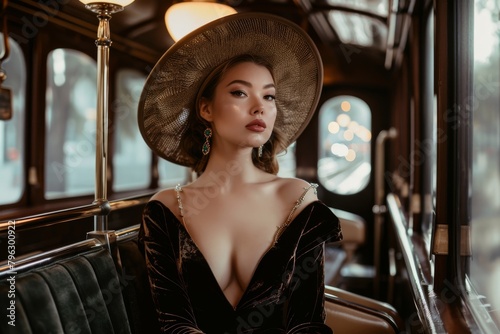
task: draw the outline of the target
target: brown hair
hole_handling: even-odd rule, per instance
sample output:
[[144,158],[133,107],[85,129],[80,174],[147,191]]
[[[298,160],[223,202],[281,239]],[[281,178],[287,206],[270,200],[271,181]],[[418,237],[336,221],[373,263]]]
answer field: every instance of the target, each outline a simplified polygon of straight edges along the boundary
[[[187,154],[192,162],[191,165],[195,172],[200,174],[205,170],[208,160],[209,155],[203,155],[201,151],[202,146],[205,141],[204,132],[205,128],[210,128],[210,123],[205,120],[200,116],[199,109],[199,101],[202,97],[208,100],[212,100],[215,92],[216,87],[226,72],[236,65],[246,62],[251,62],[266,67],[274,78],[272,66],[262,57],[249,54],[244,54],[232,58],[216,68],[207,78],[201,88],[196,103],[196,111],[190,113],[186,124],[187,128],[182,137],[180,145]],[[252,160],[255,166],[268,173],[277,174],[279,170],[279,165],[276,156],[279,152],[284,151],[286,148],[282,133],[274,127],[270,139],[263,145],[262,156],[258,158],[258,148],[254,148],[252,152]]]

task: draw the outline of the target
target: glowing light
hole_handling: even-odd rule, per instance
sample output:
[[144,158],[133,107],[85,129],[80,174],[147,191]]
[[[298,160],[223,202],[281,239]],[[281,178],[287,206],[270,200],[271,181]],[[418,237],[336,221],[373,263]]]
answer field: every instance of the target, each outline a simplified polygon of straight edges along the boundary
[[353,121],[349,123],[348,128],[350,130],[354,132],[356,132],[357,128],[360,126],[358,122],[354,121]]
[[341,127],[348,127],[346,126],[350,123],[351,119],[348,115],[344,114],[340,114],[337,118],[337,121]]
[[339,132],[340,128],[339,124],[337,122],[333,121],[328,124],[328,130],[330,133],[335,134]]
[[165,15],[165,23],[168,31],[174,41],[177,41],[194,30],[212,21],[222,17],[236,13],[235,9],[229,6],[223,4],[212,2],[179,2],[169,7]]
[[350,141],[353,140],[354,136],[354,135],[353,131],[349,130],[346,130],[343,135],[343,136],[346,141]]
[[345,112],[349,112],[351,110],[351,106],[350,102],[346,101],[343,101],[341,104],[341,110]]
[[83,3],[87,5],[87,4],[98,3],[104,3],[120,5],[120,6],[124,7],[128,5],[134,1],[135,0],[79,0]]
[[370,141],[372,136],[370,131],[364,127],[363,126],[359,126],[356,130],[355,133],[359,138],[366,142],[368,142]]
[[348,148],[347,146],[343,144],[336,143],[331,146],[331,150],[332,154],[333,154],[340,157],[344,157],[346,156],[348,152]]
[[356,158],[356,153],[353,149],[349,149],[345,157],[346,160],[350,162],[354,161]]

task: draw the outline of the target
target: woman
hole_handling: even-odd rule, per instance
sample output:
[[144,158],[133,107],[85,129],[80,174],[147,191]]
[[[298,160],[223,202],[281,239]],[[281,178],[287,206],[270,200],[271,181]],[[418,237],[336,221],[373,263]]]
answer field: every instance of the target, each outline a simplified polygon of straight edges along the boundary
[[325,205],[318,201],[314,185],[298,179],[277,177],[276,153],[281,152],[299,136],[314,112],[321,91],[322,69],[320,57],[313,43],[299,27],[281,18],[264,14],[235,14],[207,25],[190,34],[170,48],[154,68],[145,85],[139,109],[139,124],[145,140],[158,155],[173,162],[191,167],[200,176],[188,185],[164,190],[154,195],[145,208],[139,240],[144,250],[153,297],[163,333],[332,333],[324,323],[323,296],[323,248],[326,241],[337,241],[342,238],[338,220]]

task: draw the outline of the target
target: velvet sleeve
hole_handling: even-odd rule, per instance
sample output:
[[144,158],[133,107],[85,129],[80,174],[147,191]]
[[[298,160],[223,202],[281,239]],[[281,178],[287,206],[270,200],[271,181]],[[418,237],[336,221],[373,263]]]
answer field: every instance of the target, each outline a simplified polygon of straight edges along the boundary
[[143,213],[143,220],[139,234],[139,244],[144,254],[150,283],[151,290],[162,333],[177,333],[181,334],[204,333],[197,326],[189,296],[178,264],[179,252],[179,236],[176,218],[168,209],[151,200],[146,206]]
[[338,218],[332,213],[328,207],[321,205],[315,207],[308,218],[303,230],[301,238],[296,251],[296,258],[295,267],[293,271],[292,281],[288,303],[286,308],[287,334],[331,334],[332,330],[328,326],[324,324],[325,319],[324,302],[324,246],[326,241],[330,242],[342,240],[342,235]]
[[324,308],[324,304],[323,247],[324,246],[320,245],[317,247],[309,250],[297,259],[296,266],[293,274],[291,292],[286,310],[287,334],[324,334],[331,334],[332,330],[328,326],[324,324],[325,317]]

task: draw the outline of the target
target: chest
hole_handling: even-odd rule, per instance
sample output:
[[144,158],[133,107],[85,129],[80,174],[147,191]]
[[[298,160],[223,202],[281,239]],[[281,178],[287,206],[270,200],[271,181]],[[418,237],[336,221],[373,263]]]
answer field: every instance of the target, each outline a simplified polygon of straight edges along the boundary
[[[213,199],[209,205],[199,208],[199,214],[185,217],[185,224],[192,240],[208,264],[221,289],[232,286],[237,286],[242,292],[248,285],[255,270],[264,254],[271,248],[275,240],[277,229],[287,218],[290,208],[276,201],[272,201],[257,197],[247,196],[244,200],[228,199]],[[191,200],[188,205],[195,205]]]
[[[261,258],[273,245],[276,232],[276,220],[253,213],[240,216],[225,215],[223,220],[206,220],[206,224],[191,225],[189,232],[194,243],[206,261],[222,289],[235,284],[243,291],[248,284]],[[225,219],[230,219],[228,223]]]
[[202,252],[209,257],[211,252],[219,253],[217,257],[223,254],[229,254],[234,261],[243,258],[247,258],[246,253],[250,250],[262,254],[273,242],[276,234],[277,228],[285,222],[292,207],[291,203],[286,203],[278,198],[270,196],[261,196],[247,192],[244,196],[220,196],[209,199],[202,206],[200,200],[195,197],[187,197],[184,206],[191,214],[184,215],[184,223],[189,233]]
[[[185,231],[180,229],[180,258],[181,267],[177,267],[182,274],[193,303],[198,308],[203,309],[205,304],[209,309],[215,309],[219,304],[222,310],[239,312],[243,309],[254,308],[259,303],[276,305],[280,304],[279,300],[283,297],[293,279],[293,269],[297,260],[295,243],[291,241],[296,239],[296,235],[293,231],[280,240],[276,247],[266,248],[261,256],[254,256],[258,253],[253,249],[240,253],[250,255],[251,257],[243,257],[234,261],[224,255],[211,257],[203,254]],[[255,267],[251,268],[254,260]]]

